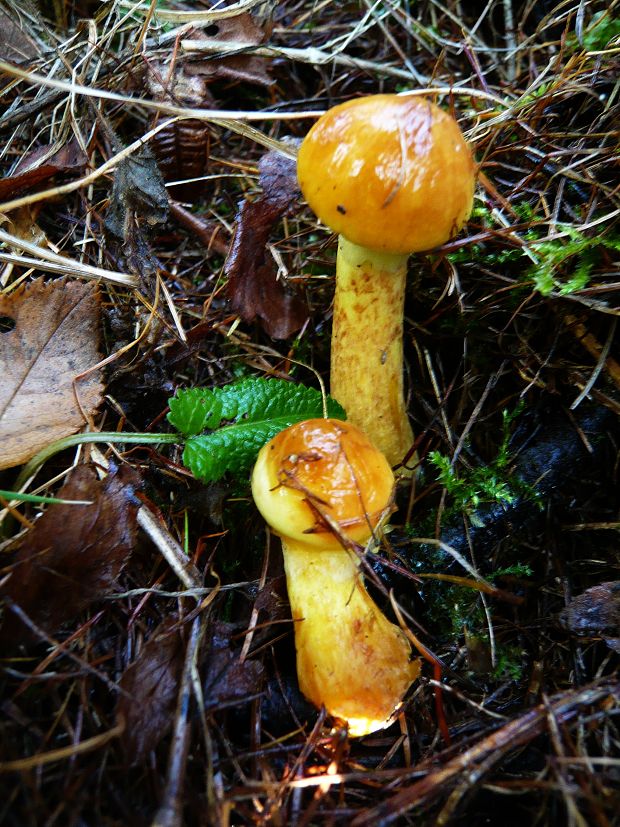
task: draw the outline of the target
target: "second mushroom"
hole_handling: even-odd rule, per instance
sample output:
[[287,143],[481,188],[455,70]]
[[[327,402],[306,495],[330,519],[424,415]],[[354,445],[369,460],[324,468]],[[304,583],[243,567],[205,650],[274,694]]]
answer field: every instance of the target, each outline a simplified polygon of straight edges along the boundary
[[362,428],[393,465],[401,464],[412,448],[413,436],[405,404],[403,374],[403,319],[407,263],[410,253],[427,251],[449,240],[462,226],[471,212],[475,180],[475,166],[469,149],[455,120],[427,99],[411,96],[375,95],[346,102],[327,111],[312,128],[301,145],[298,160],[298,179],[304,196],[320,220],[339,234],[331,357],[331,395],[343,405],[350,421]]
[[364,587],[359,552],[379,538],[381,527],[391,510],[394,476],[385,458],[359,429],[349,423],[331,419],[304,420],[280,432],[261,449],[251,478],[254,501],[272,530],[281,537],[288,592],[294,624],[298,679],[301,691],[308,699],[334,717],[346,721],[350,736],[362,736],[386,726],[399,708],[402,699],[419,672],[419,662],[411,659],[411,647],[403,631],[386,618]]

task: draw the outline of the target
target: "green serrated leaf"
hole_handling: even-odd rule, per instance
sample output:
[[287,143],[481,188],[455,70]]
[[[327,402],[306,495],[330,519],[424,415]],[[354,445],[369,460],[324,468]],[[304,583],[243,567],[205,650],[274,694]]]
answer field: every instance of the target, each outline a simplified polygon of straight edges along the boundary
[[199,434],[205,430],[218,427],[222,418],[222,404],[216,391],[204,388],[192,388],[178,391],[176,396],[168,400],[170,411],[167,417],[172,426],[185,436],[191,436]]
[[185,446],[183,457],[184,464],[191,470],[195,477],[205,482],[215,481],[227,473],[241,474],[249,470],[255,460],[259,450],[266,442],[286,427],[307,417],[297,418],[290,416],[259,422],[242,422],[219,429],[211,433],[189,438]]
[[[170,402],[169,422],[188,437],[184,450],[183,461],[196,477],[204,481],[215,481],[228,472],[238,474],[245,473],[252,465],[260,448],[281,430],[297,422],[323,416],[323,400],[320,391],[302,385],[278,379],[247,378],[221,388],[207,391],[200,389],[179,392]],[[326,403],[328,416],[344,420],[346,416],[343,407],[328,397]],[[202,433],[207,429],[215,429],[208,433]]]

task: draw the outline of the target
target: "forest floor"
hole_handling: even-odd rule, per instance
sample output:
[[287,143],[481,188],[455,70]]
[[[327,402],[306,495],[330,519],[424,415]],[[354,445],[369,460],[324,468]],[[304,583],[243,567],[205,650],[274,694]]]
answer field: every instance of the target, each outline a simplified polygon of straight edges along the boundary
[[[292,2],[182,3],[3,0],[0,10],[0,823],[14,827],[236,825],[614,825],[620,810],[620,564],[618,296],[620,292],[618,158],[620,19],[614,2]],[[364,564],[375,601],[419,643],[421,671],[392,724],[362,738],[307,702],[298,689],[293,632],[279,540],[269,533],[250,496],[249,473],[261,440],[288,403],[268,396],[284,389],[313,406],[328,382],[337,239],[311,212],[296,186],[296,149],[320,112],[360,95],[421,92],[455,117],[477,161],[473,214],[460,233],[441,247],[409,260],[404,329],[405,382],[418,464],[414,478],[402,479],[382,546],[366,551]],[[196,387],[210,406],[242,387],[249,408],[180,426],[169,400]],[[226,426],[244,421],[241,439]]]

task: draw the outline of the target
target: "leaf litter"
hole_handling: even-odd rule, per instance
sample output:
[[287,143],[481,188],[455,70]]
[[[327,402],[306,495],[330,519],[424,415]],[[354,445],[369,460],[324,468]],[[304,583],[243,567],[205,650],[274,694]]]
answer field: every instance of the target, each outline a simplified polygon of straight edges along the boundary
[[[10,548],[14,562],[4,573],[2,593],[21,608],[25,615],[37,625],[54,634],[64,622],[73,620],[95,601],[109,595],[116,588],[119,575],[128,562],[136,541],[136,516],[139,503],[135,495],[140,481],[135,470],[123,465],[100,482],[93,467],[85,465],[74,470],[58,492],[61,499],[87,501],[88,505],[57,504],[50,506],[30,530]],[[7,612],[0,633],[5,643],[29,637],[28,631],[11,612]]]
[[9,468],[23,463],[47,445],[80,429],[101,403],[103,389],[98,370],[93,370],[102,359],[98,349],[100,309],[98,289],[95,285],[63,280],[48,282],[38,279],[0,297],[0,314],[9,328],[1,334],[0,361],[0,468]]
[[283,216],[293,209],[300,195],[296,177],[296,166],[294,162],[273,151],[265,155],[259,163],[259,181],[264,192],[254,201],[243,200],[237,215],[237,227],[226,264],[227,292],[232,308],[246,321],[251,321],[258,317],[265,331],[274,339],[285,339],[301,328],[308,317],[308,309],[301,296],[279,278],[276,266],[268,248],[269,235]]
[[182,633],[173,619],[166,619],[156,628],[135,659],[124,671],[119,681],[120,694],[116,712],[119,720],[123,725],[122,743],[128,762],[132,765],[144,760],[168,732],[171,726],[183,661],[184,642]]
[[[113,371],[96,377],[91,405],[83,405],[81,379],[75,386],[85,416],[57,412],[75,430],[166,432],[167,400],[176,389],[221,389],[249,375],[318,387],[314,371],[327,380],[335,242],[298,199],[292,163],[277,159],[283,188],[269,180],[267,146],[289,159],[312,122],[306,114],[362,94],[432,89],[438,103],[458,117],[481,167],[475,207],[466,232],[432,257],[412,260],[404,330],[410,410],[424,473],[398,493],[390,534],[367,563],[378,601],[390,590],[407,625],[439,657],[440,670],[427,666],[395,725],[360,742],[307,706],[296,685],[292,631],[276,538],[268,538],[249,501],[246,476],[202,483],[184,469],[180,444],[130,448],[109,480],[76,486],[93,506],[10,504],[2,513],[3,622],[11,637],[0,659],[0,823],[23,824],[325,824],[590,823],[607,827],[617,818],[618,668],[616,608],[618,500],[617,261],[617,4],[492,2],[485,5],[279,3],[270,12],[255,2],[190,10],[110,3],[100,9],[55,4],[44,17],[5,3],[0,48],[2,67],[0,189],[19,230],[2,254],[2,302],[34,289],[56,301],[14,239],[46,245],[54,272],[116,273],[122,260],[137,293],[102,282],[100,304],[76,342],[80,372],[113,355]],[[58,480],[75,461],[78,481],[86,458],[64,454],[45,465],[32,492],[70,497]],[[135,537],[132,467],[144,481],[149,503],[149,536]],[[0,313],[0,355],[19,325],[35,344],[46,313],[32,321]],[[167,182],[199,178],[166,217],[166,192],[145,146],[151,147]],[[87,153],[88,182],[57,186],[80,169],[61,153],[77,144]],[[20,408],[9,424],[26,443],[54,404],[41,392],[42,413],[22,429]],[[495,587],[485,593],[467,588],[458,557]],[[0,488],[10,492],[20,460],[4,467]],[[442,701],[450,744],[439,733],[436,703]],[[427,459],[431,451],[445,458],[443,477]],[[105,220],[116,211],[120,234],[105,232]],[[472,508],[488,492],[510,494]],[[79,282],[64,281],[61,293],[71,297]],[[103,166],[118,153],[130,163]],[[161,560],[173,549],[175,566]]]

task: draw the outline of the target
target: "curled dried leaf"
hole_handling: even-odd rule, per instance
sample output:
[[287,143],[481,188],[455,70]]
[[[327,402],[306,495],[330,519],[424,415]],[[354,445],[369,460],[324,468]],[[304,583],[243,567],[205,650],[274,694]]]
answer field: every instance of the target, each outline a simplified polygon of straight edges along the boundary
[[258,317],[265,331],[273,338],[284,339],[302,327],[308,316],[308,309],[304,301],[284,285],[278,278],[274,262],[266,247],[270,235],[275,225],[294,205],[299,195],[294,161],[274,152],[269,152],[259,166],[263,194],[253,202],[242,201],[237,217],[237,225],[229,257],[226,264],[226,273],[228,277],[227,292],[233,310],[246,321],[251,321]]

